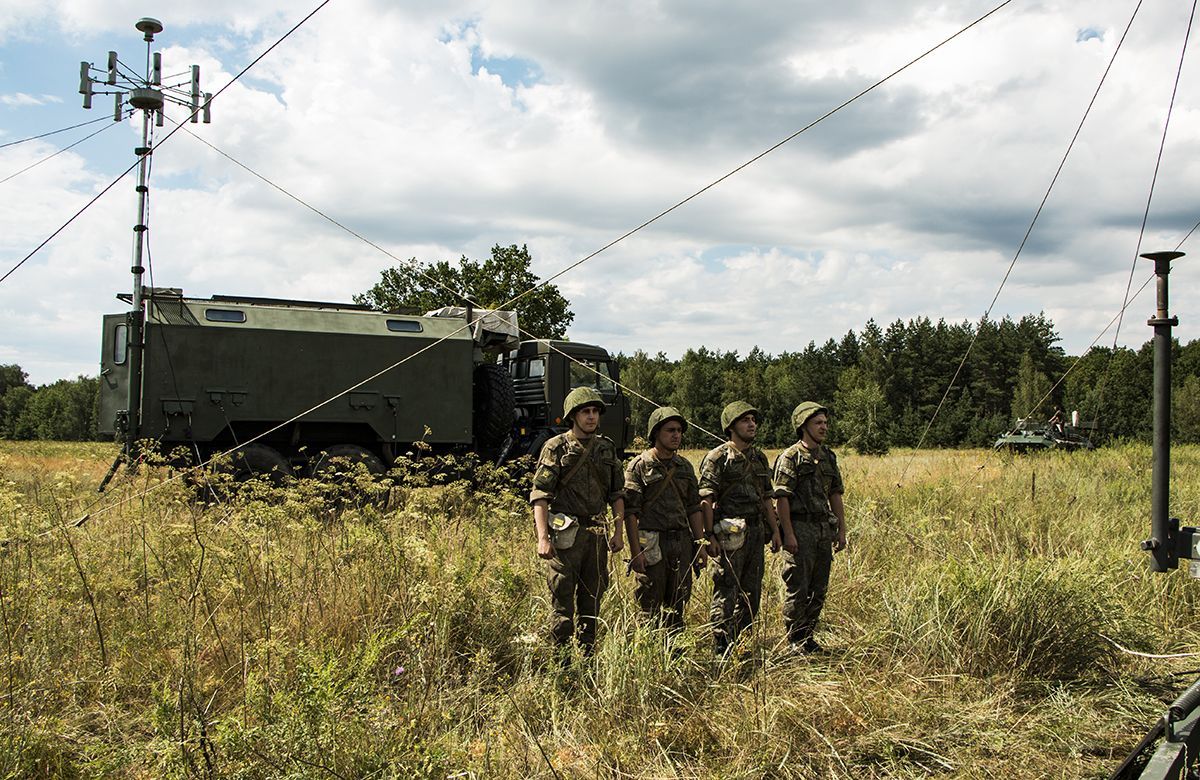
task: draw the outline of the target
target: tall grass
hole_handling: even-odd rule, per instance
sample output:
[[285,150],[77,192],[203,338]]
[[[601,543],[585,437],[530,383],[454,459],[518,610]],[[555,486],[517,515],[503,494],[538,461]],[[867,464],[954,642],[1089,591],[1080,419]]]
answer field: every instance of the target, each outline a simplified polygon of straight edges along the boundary
[[[1136,545],[1148,528],[1148,449],[1136,446],[1007,460],[979,451],[896,453],[884,458],[843,456],[852,547],[838,556],[821,638],[833,651],[822,657],[788,655],[781,640],[778,557],[770,556],[763,616],[731,661],[717,664],[709,653],[707,576],[696,587],[683,636],[669,638],[639,621],[623,562],[614,562],[597,656],[561,665],[546,645],[547,599],[524,500],[497,473],[413,475],[393,489],[391,506],[332,504],[320,485],[258,486],[207,505],[163,467],[120,476],[98,501],[93,492],[115,452],[106,446],[3,442],[0,453],[0,774],[11,777],[750,777],[1103,776],[1188,679],[1196,659],[1150,660],[1117,648],[1154,653],[1200,652],[1196,584],[1180,573],[1150,576]],[[1185,519],[1197,515],[1200,448],[1176,449],[1172,511]]]

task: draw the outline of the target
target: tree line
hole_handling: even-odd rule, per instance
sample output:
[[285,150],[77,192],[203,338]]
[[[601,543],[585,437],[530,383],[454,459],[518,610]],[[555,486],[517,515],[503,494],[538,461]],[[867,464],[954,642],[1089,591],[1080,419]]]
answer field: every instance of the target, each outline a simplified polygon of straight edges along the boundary
[[[1152,421],[1153,358],[1151,341],[1137,350],[1096,348],[1080,358],[1065,355],[1052,322],[1041,314],[997,321],[950,323],[923,318],[894,322],[883,329],[871,319],[861,331],[773,356],[756,347],[744,355],[701,347],[687,350],[678,360],[641,351],[617,355],[622,384],[657,403],[675,406],[692,421],[718,434],[720,411],[731,400],[746,399],[759,406],[764,425],[759,437],[764,446],[781,447],[791,442],[790,412],[799,401],[813,399],[832,406],[832,441],[865,453],[882,453],[893,447],[938,447],[988,446],[1020,417],[1048,418],[1055,409],[1078,410],[1082,421],[1097,426],[1090,436],[1097,444],[1116,439],[1149,440]],[[99,378],[82,376],[34,387],[18,364],[0,365],[0,439],[97,440]],[[1173,436],[1179,443],[1200,443],[1200,340],[1173,345]],[[631,394],[632,419],[637,431],[654,407],[650,402]],[[707,436],[696,430],[689,437],[695,446],[707,446]]]
[[[923,317],[892,323],[884,329],[871,319],[860,332],[771,356],[755,346],[745,355],[706,348],[690,349],[677,360],[640,351],[618,357],[623,383],[655,402],[675,406],[690,419],[718,434],[720,410],[730,401],[743,398],[759,406],[764,425],[759,438],[765,446],[784,447],[794,439],[789,417],[798,402],[813,399],[832,406],[831,440],[864,453],[884,453],[891,447],[985,447],[1025,416],[1045,421],[1056,410],[1078,410],[1083,423],[1096,425],[1091,435],[1096,444],[1115,439],[1150,440],[1153,376],[1151,342],[1137,350],[1097,348],[1078,358],[1065,355],[1052,321],[1042,314],[992,321],[949,323]],[[1200,442],[1200,341],[1174,345],[1173,399],[1176,442]],[[642,398],[631,397],[633,421],[646,420],[653,405]],[[697,431],[690,439],[704,447],[707,437]]]
[[97,432],[99,389],[99,378],[80,376],[73,380],[65,379],[37,387],[29,383],[27,373],[17,364],[0,365],[0,439],[95,440],[101,438]]

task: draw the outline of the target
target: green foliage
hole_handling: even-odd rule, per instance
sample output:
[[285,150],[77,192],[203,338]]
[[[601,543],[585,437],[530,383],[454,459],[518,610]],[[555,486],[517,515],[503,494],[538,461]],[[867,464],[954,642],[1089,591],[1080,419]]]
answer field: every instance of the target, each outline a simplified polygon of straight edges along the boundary
[[61,380],[35,389],[25,382],[25,374],[17,365],[0,366],[0,438],[75,441],[96,439],[99,395],[99,378],[80,376],[73,380]]
[[1013,420],[1029,417],[1035,418],[1042,417],[1047,419],[1051,416],[1047,406],[1051,383],[1044,373],[1038,370],[1030,353],[1027,351],[1022,355],[1017,375],[1017,380],[1012,399],[1010,414]]
[[491,249],[491,257],[481,262],[462,257],[456,265],[446,260],[426,265],[413,258],[408,265],[389,268],[381,272],[381,280],[363,294],[354,296],[355,302],[383,310],[424,312],[446,306],[468,306],[468,299],[485,308],[498,308],[535,286],[534,290],[511,306],[518,314],[522,329],[537,338],[562,339],[574,318],[569,302],[552,283],[538,286],[540,279],[531,271],[532,259],[526,246],[501,246],[497,244]]
[[868,376],[863,369],[852,367],[844,370],[839,380],[839,387],[835,400],[835,408],[839,410],[839,426],[848,443],[860,454],[882,455],[887,453],[889,448],[886,434],[888,409],[882,389],[878,382]]
[[[1026,355],[1034,371],[1044,376],[1060,376],[1067,364],[1051,322],[1041,315],[991,322],[952,324],[920,318],[905,323],[898,320],[883,329],[871,319],[859,335],[851,331],[841,339],[809,344],[802,350],[769,356],[756,347],[743,359],[735,353],[701,348],[688,351],[676,362],[661,354],[652,359],[642,353],[620,358],[624,383],[657,402],[678,406],[693,422],[719,432],[719,411],[729,400],[744,399],[754,403],[764,415],[758,442],[767,446],[784,446],[794,439],[789,416],[796,404],[809,399],[832,405],[831,444],[853,442],[857,436],[868,450],[878,452],[892,446],[988,446],[1009,424],[1009,413],[1019,380],[1020,357]],[[653,405],[635,399],[632,404],[632,418],[636,426],[647,417]],[[698,431],[687,440],[700,448],[714,443]],[[977,334],[976,345],[960,370],[963,355]]]
[[1175,389],[1172,396],[1173,408],[1173,424],[1175,431],[1175,441],[1179,443],[1200,443],[1200,376],[1192,375],[1186,377],[1181,386]]

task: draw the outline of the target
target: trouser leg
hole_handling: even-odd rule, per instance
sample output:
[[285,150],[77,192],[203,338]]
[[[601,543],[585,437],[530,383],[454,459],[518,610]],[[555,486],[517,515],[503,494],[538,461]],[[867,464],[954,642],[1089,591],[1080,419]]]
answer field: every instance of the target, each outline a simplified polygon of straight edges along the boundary
[[761,590],[764,567],[761,526],[754,525],[747,528],[745,541],[739,549],[732,551],[723,551],[720,571],[714,574],[714,588],[710,618],[714,627],[714,651],[722,654],[752,622],[758,612],[761,601]]
[[574,621],[576,605],[575,595],[579,579],[579,565],[573,548],[556,550],[556,557],[545,561],[547,583],[550,591],[551,613],[551,635],[555,645],[562,646],[568,644],[574,633]]
[[681,632],[685,627],[685,608],[691,594],[693,574],[691,567],[695,546],[688,531],[669,533],[667,548],[664,552],[664,560],[669,560],[668,575],[668,587],[663,618],[664,625],[670,632]]
[[764,532],[760,525],[748,532],[747,539],[742,549],[744,553],[739,570],[740,596],[738,600],[735,623],[737,635],[749,628],[759,612],[761,603],[762,585],[765,568],[765,552],[763,542]]
[[690,534],[686,532],[665,532],[660,534],[659,542],[663,558],[658,563],[646,567],[645,573],[637,575],[637,585],[635,595],[642,611],[660,625],[671,630],[680,630],[684,627],[683,608],[690,595],[691,579]]
[[824,538],[820,524],[802,521],[792,523],[799,547],[797,554],[785,553],[783,576],[785,591],[783,613],[788,640],[792,642],[803,642],[810,638],[825,600],[832,561],[831,539]]
[[588,540],[580,560],[580,570],[578,585],[576,592],[576,609],[579,642],[585,653],[590,653],[594,645],[602,595],[607,588],[609,580],[608,565],[608,548],[603,534],[580,531],[581,535],[586,535]]

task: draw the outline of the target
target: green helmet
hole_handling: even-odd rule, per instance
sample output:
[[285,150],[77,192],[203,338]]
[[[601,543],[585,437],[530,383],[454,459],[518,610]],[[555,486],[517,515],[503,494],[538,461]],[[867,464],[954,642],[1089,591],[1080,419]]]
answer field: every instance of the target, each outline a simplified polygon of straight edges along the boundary
[[688,425],[686,420],[678,410],[673,407],[665,406],[654,409],[649,418],[647,433],[649,442],[653,445],[655,441],[655,436],[658,428],[662,425],[671,420],[680,420],[684,432],[686,432]]
[[582,407],[592,405],[599,405],[602,415],[606,407],[601,395],[592,387],[576,387],[564,398],[563,413],[563,419],[570,420],[575,411]]
[[799,436],[802,428],[811,417],[819,413],[824,413],[828,415],[829,409],[816,402],[810,401],[806,401],[798,405],[794,410],[792,414],[792,424]]
[[727,433],[734,423],[739,419],[749,414],[753,414],[757,420],[760,415],[759,410],[748,403],[744,401],[735,401],[727,404],[722,412],[721,419],[722,430]]

